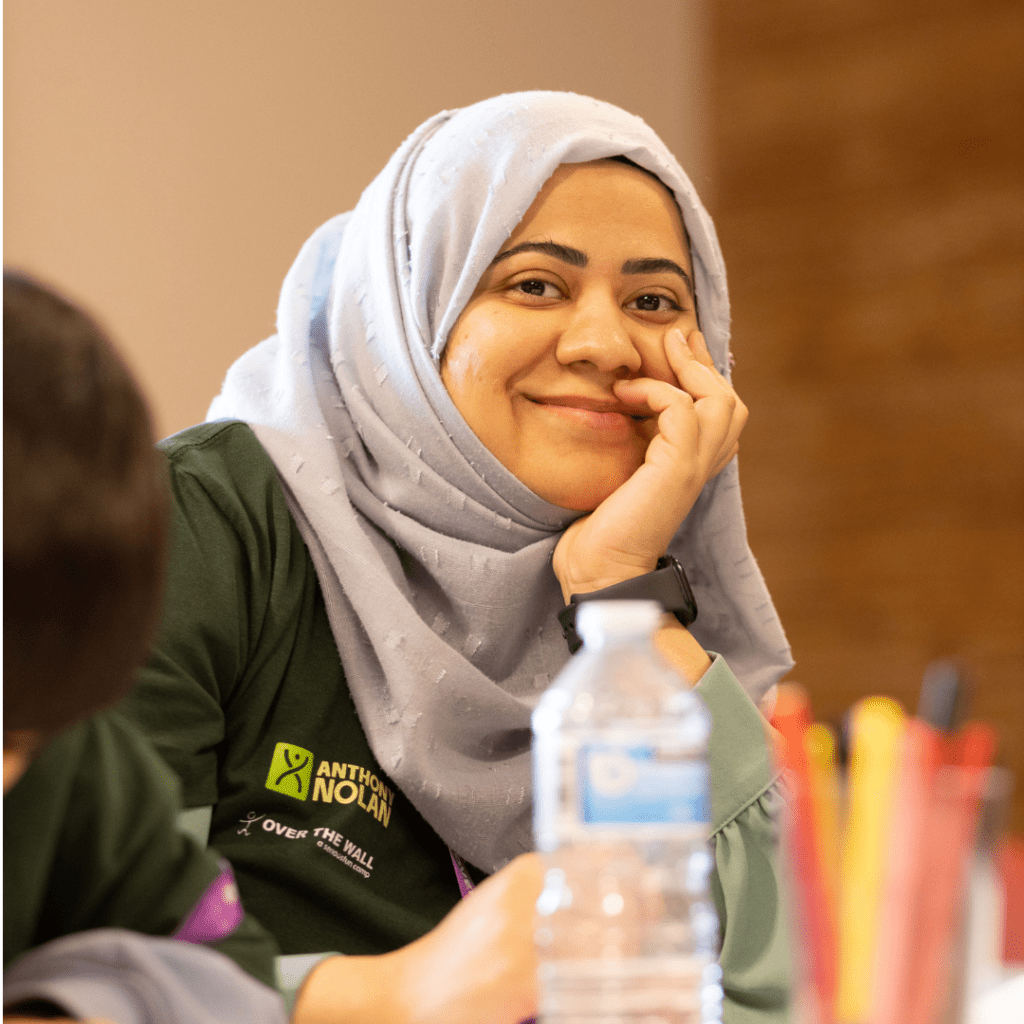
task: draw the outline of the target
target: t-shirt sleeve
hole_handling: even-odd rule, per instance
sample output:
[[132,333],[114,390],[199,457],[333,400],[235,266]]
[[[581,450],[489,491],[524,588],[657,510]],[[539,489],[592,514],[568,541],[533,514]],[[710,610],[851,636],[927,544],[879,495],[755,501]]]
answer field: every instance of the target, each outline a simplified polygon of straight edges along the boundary
[[288,585],[288,557],[294,531],[273,467],[249,428],[241,423],[209,424],[163,443],[168,456],[171,493],[170,549],[162,625],[150,658],[139,672],[134,690],[118,707],[118,712],[138,725],[182,780],[184,807],[215,805],[218,800],[218,748],[225,739],[225,712],[245,688],[246,680],[262,672],[260,638],[274,586]]
[[712,796],[712,833],[715,845],[715,870],[710,881],[722,932],[721,963],[725,996],[724,1017],[727,1024],[767,1024],[788,1020],[792,978],[792,959],[780,854],[781,817],[784,801],[784,786],[780,771],[773,765],[769,727],[720,656],[716,656],[697,688],[712,716],[709,756]]
[[99,714],[62,733],[43,750],[20,781],[5,797],[4,881],[5,895],[5,958],[60,937],[96,928],[119,928],[211,945],[228,955],[265,984],[273,984],[274,941],[254,922],[245,922],[230,867],[178,830],[179,787],[175,776],[132,729],[112,715]]

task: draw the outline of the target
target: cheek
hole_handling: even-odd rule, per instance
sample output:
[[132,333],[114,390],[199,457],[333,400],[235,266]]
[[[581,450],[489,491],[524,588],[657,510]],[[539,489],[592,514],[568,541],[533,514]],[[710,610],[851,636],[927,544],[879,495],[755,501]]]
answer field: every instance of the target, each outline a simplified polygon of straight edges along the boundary
[[471,346],[464,344],[460,338],[454,337],[448,343],[442,359],[441,370],[442,381],[456,405],[460,406],[460,399],[463,393],[470,391],[472,383],[479,375],[479,359]]
[[441,372],[442,380],[456,408],[469,427],[491,452],[501,459],[504,446],[508,442],[509,425],[507,421],[508,409],[505,397],[505,381],[502,375],[503,366],[493,356],[489,343],[488,331],[476,329],[476,325],[467,325],[463,329],[455,331],[442,360]]
[[442,380],[456,407],[465,414],[464,406],[479,388],[485,362],[481,357],[480,348],[476,342],[477,336],[476,332],[471,330],[471,326],[460,321],[454,328],[442,358],[441,369]]
[[501,317],[477,315],[456,323],[442,360],[441,371],[442,379],[457,408],[489,401],[496,392],[503,391],[513,370],[515,346]]

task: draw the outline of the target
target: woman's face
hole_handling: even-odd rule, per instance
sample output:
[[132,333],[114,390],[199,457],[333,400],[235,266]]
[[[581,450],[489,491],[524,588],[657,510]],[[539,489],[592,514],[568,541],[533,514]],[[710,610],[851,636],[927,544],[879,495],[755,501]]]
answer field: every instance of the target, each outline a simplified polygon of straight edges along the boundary
[[644,376],[677,384],[665,354],[665,335],[673,327],[687,334],[697,326],[692,285],[692,267],[679,213],[667,189],[647,174],[612,160],[560,166],[540,191],[526,215],[490,265],[451,332],[441,365],[441,377],[459,412],[490,452],[536,494],[563,508],[591,511],[636,471],[657,428],[649,409],[624,406],[611,391],[615,380]]

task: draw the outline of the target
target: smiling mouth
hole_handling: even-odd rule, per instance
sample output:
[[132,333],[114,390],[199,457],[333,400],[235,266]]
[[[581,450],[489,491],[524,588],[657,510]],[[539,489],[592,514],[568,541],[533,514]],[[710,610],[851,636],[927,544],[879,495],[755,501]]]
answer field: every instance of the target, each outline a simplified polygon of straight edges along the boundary
[[635,422],[644,422],[652,418],[652,414],[635,411],[635,407],[629,407],[617,401],[568,395],[569,396],[533,397],[526,396],[530,402],[557,410],[575,410],[583,414],[590,413],[600,416],[610,415]]

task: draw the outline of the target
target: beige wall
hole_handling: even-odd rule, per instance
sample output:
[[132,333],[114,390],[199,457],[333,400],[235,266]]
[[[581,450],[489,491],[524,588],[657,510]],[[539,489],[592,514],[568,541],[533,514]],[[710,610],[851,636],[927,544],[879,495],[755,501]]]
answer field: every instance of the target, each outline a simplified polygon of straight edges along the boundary
[[161,435],[202,419],[227,367],[238,354],[273,331],[278,288],[301,243],[322,221],[351,206],[402,139],[428,115],[505,91],[532,88],[570,89],[612,101],[646,118],[706,187],[702,102],[703,4],[661,0],[520,0],[513,5],[467,0],[368,3],[261,0],[153,4],[129,0],[8,0],[4,5],[5,263],[35,272],[94,309],[116,335],[153,399]]

